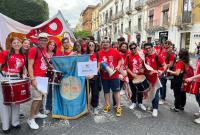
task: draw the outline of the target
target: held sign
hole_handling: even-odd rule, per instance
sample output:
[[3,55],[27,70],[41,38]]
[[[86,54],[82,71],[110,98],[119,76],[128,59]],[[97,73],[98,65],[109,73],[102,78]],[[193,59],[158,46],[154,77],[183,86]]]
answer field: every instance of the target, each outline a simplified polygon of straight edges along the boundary
[[79,62],[77,63],[78,69],[78,76],[84,76],[97,75],[97,61],[91,61],[87,62]]

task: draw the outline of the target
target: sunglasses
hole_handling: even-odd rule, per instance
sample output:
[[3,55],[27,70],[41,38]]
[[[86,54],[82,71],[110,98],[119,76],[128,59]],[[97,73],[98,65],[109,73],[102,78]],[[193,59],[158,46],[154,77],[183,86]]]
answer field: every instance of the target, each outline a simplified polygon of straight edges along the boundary
[[134,50],[138,47],[131,47],[130,50]]
[[90,44],[87,46],[91,47],[94,47],[94,44]]

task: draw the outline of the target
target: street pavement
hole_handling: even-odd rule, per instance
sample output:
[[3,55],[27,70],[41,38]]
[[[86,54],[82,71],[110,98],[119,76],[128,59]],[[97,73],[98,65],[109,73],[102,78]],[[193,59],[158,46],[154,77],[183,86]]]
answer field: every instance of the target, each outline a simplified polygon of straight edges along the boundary
[[[159,114],[157,118],[152,117],[151,112],[145,112],[139,109],[131,110],[127,107],[131,104],[124,95],[122,96],[123,110],[123,117],[116,117],[112,110],[111,112],[107,114],[102,112],[103,103],[104,103],[103,97],[103,93],[101,92],[100,104],[99,109],[100,107],[100,115],[95,115],[90,113],[76,120],[63,120],[53,119],[49,116],[48,118],[44,120],[38,119],[37,121],[40,126],[40,130],[33,130],[29,128],[26,122],[29,113],[30,107],[30,102],[25,103],[21,107],[21,112],[25,114],[26,117],[23,119],[21,119],[21,124],[22,128],[20,130],[16,130],[12,129],[10,134],[13,135],[157,135],[196,135],[200,134],[200,125],[193,123],[194,116],[192,115],[198,110],[198,106],[195,100],[194,95],[187,95],[187,103],[185,109],[185,111],[181,112],[171,112],[169,108],[173,105],[173,93],[171,89],[170,91],[169,85],[169,81],[167,87],[168,85],[167,100],[166,98],[167,103],[159,106]],[[2,134],[1,130],[0,134]]]
[[[187,103],[184,111],[180,112],[171,112],[169,108],[173,105],[173,99],[174,101],[173,93],[169,86],[170,86],[170,81],[167,84],[167,93],[166,104],[159,106],[159,114],[157,118],[152,117],[151,112],[145,112],[139,109],[131,110],[127,107],[131,104],[126,98],[124,94],[122,97],[123,111],[123,117],[116,117],[112,110],[107,114],[102,112],[103,104],[104,102],[103,93],[101,90],[100,106],[99,104],[100,114],[96,115],[90,113],[76,120],[66,120],[52,119],[50,114],[48,118],[43,120],[39,119],[35,120],[40,124],[40,130],[33,130],[29,128],[26,122],[30,109],[31,101],[21,105],[21,113],[25,114],[25,118],[21,120],[21,124],[22,128],[20,130],[16,130],[12,129],[10,134],[13,135],[200,135],[200,125],[193,123],[194,118],[193,114],[199,110],[198,106],[195,100],[194,95],[187,95]],[[192,60],[190,64],[195,65],[195,60]],[[0,131],[0,135],[2,135],[2,131]],[[145,103],[146,106],[150,104]]]

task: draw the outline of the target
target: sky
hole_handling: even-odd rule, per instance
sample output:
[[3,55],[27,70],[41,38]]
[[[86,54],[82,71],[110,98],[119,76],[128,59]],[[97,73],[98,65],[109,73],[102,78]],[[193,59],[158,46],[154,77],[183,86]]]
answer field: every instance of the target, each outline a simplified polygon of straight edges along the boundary
[[99,0],[44,0],[48,3],[49,7],[49,11],[50,17],[54,16],[57,12],[58,10],[62,10],[61,11],[63,14],[65,18],[70,24],[73,29],[75,27],[77,23],[81,12],[89,5],[95,5],[99,3],[101,1]]

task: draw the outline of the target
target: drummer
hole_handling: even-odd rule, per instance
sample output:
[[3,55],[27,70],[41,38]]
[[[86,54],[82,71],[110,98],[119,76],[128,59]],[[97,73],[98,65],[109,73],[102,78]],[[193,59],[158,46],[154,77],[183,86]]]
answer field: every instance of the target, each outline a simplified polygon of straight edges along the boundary
[[[145,58],[146,64],[153,68],[154,69],[149,72],[148,71],[147,78],[151,83],[153,88],[156,88],[157,81],[159,76],[161,76],[163,74],[167,67],[163,58],[159,55],[158,56],[154,50],[153,52],[153,44],[151,43],[145,43],[144,46],[144,48],[146,52]],[[155,89],[156,93],[154,99],[152,101],[153,110],[152,115],[153,117],[157,117],[158,115],[159,98],[159,89]],[[155,72],[156,76],[152,76]]]
[[[48,37],[46,33],[40,33],[38,39],[38,49],[36,47],[30,48],[28,56],[28,69],[31,82],[31,83],[34,88],[32,92],[33,93],[32,97],[33,101],[32,102],[30,116],[27,121],[27,122],[31,129],[39,129],[39,125],[35,122],[35,118],[45,118],[48,116],[45,114],[41,114],[39,111],[39,109],[42,103],[43,97],[45,94],[37,90],[37,85],[36,78],[39,77],[44,77],[46,76],[46,72],[48,68],[47,64],[44,57],[46,57],[48,60],[48,55],[46,49],[46,47],[48,43]],[[43,58],[42,54],[43,52],[44,56]],[[42,84],[45,85],[49,85],[47,84]],[[38,54],[37,51],[37,49],[38,50]],[[37,57],[36,55],[37,53]]]
[[129,82],[132,93],[133,94],[131,98],[132,103],[129,107],[132,111],[137,105],[138,103],[139,108],[140,108],[145,111],[146,111],[146,107],[144,106],[142,102],[143,98],[143,92],[139,92],[139,89],[138,91],[136,87],[133,83],[132,80],[138,77],[138,75],[144,75],[145,68],[144,63],[144,62],[140,57],[137,51],[137,44],[133,42],[131,44],[130,42],[129,48],[131,52],[129,56],[127,58],[127,70],[130,82],[129,80]]
[[[22,50],[22,44],[21,39],[17,38],[18,37],[13,37],[11,40],[11,44],[9,52],[8,50],[1,52],[0,56],[0,66],[5,76],[9,76],[12,80],[13,79],[19,78],[20,74],[21,73],[22,73],[25,66],[25,61]],[[21,128],[20,124],[19,115],[20,106],[19,104],[5,105],[3,103],[3,96],[1,82],[0,85],[0,112],[2,124],[3,133],[8,134],[10,131],[9,117],[11,116],[11,127],[16,129],[20,129]]]

